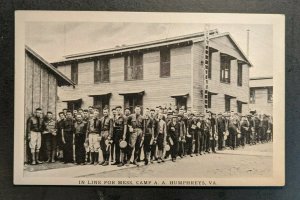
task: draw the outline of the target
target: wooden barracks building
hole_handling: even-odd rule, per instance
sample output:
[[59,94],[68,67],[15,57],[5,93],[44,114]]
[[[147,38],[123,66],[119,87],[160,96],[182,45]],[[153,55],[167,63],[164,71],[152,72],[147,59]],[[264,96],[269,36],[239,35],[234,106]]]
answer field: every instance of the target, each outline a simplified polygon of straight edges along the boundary
[[[184,106],[189,110],[197,112],[204,112],[204,47],[204,32],[197,33],[132,45],[122,45],[114,48],[65,56],[64,60],[52,64],[62,73],[76,83],[76,87],[58,87],[58,101],[57,108],[62,109],[68,107],[69,109],[86,108],[91,105],[97,106],[101,109],[105,106],[112,107],[119,105],[132,108],[136,105],[140,105],[144,108],[154,108],[160,105],[175,105],[179,107]],[[220,33],[216,30],[210,30],[209,35],[208,101],[208,108],[213,112],[235,111],[240,112],[248,112],[249,90],[249,69],[252,65],[233,39],[229,33]]]

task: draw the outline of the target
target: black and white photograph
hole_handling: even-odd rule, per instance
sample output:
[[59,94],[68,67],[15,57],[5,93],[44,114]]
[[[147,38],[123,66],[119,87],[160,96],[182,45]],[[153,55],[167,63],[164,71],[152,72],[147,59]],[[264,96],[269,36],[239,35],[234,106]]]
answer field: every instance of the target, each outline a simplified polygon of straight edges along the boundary
[[281,186],[285,185],[284,110],[284,76],[285,72],[284,57],[284,15],[234,14],[102,12],[93,12],[17,11],[16,16],[15,101],[14,171],[14,185],[58,185],[163,186]]

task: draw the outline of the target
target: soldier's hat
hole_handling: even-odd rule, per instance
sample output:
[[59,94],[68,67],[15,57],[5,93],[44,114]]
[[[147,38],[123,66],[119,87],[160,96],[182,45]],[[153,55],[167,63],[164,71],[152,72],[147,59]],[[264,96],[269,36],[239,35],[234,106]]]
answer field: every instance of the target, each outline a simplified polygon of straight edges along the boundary
[[173,111],[172,110],[168,110],[167,113],[168,115],[172,115],[173,113]]
[[196,114],[193,112],[191,112],[190,115],[193,116]]
[[151,108],[150,111],[155,111],[155,109]]

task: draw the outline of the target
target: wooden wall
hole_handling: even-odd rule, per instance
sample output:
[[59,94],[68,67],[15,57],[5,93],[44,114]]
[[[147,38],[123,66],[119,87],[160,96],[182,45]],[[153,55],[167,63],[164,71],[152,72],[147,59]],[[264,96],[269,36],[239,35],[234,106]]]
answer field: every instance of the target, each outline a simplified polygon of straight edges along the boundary
[[25,88],[25,119],[27,120],[29,116],[30,116],[34,113],[35,109],[39,107],[42,108],[44,113],[51,110],[55,115],[56,111],[57,83],[56,79],[53,74],[49,73],[49,71],[45,68],[41,62],[40,62],[30,54],[26,52],[25,61],[25,69],[26,73]]
[[[59,110],[67,106],[62,100],[66,99],[75,99],[82,98],[83,102],[82,107],[86,108],[90,105],[93,105],[93,98],[87,96],[90,94],[112,93],[110,101],[110,106],[112,107],[124,104],[124,97],[118,94],[121,92],[140,91],[144,90],[145,94],[143,98],[143,108],[152,108],[156,106],[170,103],[175,104],[175,99],[170,97],[171,95],[188,93],[191,94],[191,46],[184,47],[180,47],[171,49],[171,76],[167,78],[160,78],[160,55],[159,51],[146,52],[143,56],[144,63],[143,68],[143,80],[125,81],[124,78],[124,57],[115,57],[110,59],[110,83],[98,83],[94,84],[94,62],[79,63],[79,73],[78,78],[79,82],[75,89],[64,87],[58,88],[58,95],[60,100],[58,103],[58,108]],[[70,78],[70,70],[66,69],[70,67],[70,65],[56,67],[62,72]],[[191,97],[189,97],[187,103],[190,108],[191,105]]]

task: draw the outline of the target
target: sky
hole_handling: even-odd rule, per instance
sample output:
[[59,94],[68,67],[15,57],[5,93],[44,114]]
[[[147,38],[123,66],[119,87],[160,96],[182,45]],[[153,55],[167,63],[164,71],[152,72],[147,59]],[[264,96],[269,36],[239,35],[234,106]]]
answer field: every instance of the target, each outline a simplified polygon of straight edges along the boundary
[[[118,45],[126,44],[127,45],[139,43],[187,34],[204,31],[204,24],[170,23],[120,23],[114,22],[110,23],[106,22],[26,22],[25,43],[50,63],[51,62],[62,60],[65,55],[103,49],[112,48]],[[273,76],[273,32],[272,25],[238,24],[209,24],[209,29],[218,29],[219,33],[229,32],[240,48],[246,55],[247,47],[247,29],[250,29],[249,52],[249,59],[254,66],[250,69],[250,77]]]

